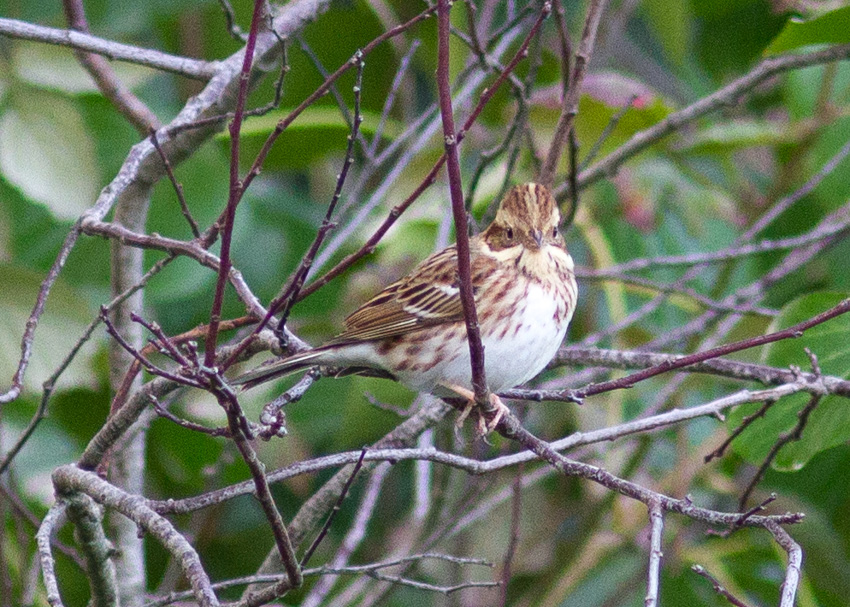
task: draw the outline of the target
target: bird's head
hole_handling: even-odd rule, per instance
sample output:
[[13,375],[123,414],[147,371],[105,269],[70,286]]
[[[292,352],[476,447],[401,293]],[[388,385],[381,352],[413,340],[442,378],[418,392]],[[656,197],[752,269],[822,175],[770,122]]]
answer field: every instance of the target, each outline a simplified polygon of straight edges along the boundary
[[517,248],[518,253],[525,251],[539,251],[550,245],[565,250],[564,240],[559,230],[560,214],[555,198],[544,185],[529,183],[514,187],[501,202],[494,220],[482,234],[482,239],[494,253]]

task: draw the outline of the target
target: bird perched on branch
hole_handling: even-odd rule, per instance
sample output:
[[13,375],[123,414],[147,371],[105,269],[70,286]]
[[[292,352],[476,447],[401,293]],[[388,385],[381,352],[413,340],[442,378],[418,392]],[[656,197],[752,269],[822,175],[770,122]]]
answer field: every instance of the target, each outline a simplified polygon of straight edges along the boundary
[[[530,183],[514,187],[501,202],[493,222],[482,233],[470,239],[471,279],[485,357],[485,373],[496,415],[486,428],[493,430],[507,408],[495,393],[525,383],[544,369],[562,344],[576,305],[577,290],[572,259],[559,232],[560,214],[552,193],[542,185]],[[458,282],[456,246],[451,246],[428,257],[406,276],[391,284],[346,318],[344,332],[322,346],[265,364],[233,380],[248,387],[316,365],[344,368],[341,374],[362,373],[390,377],[416,391],[428,392],[443,398],[463,398],[469,403],[460,420],[464,419],[475,403],[472,389],[470,354]]]

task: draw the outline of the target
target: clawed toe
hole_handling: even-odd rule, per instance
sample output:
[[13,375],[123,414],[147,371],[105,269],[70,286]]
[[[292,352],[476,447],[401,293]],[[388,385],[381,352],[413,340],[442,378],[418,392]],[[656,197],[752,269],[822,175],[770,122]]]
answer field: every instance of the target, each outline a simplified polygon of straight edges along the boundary
[[[490,403],[495,409],[495,415],[489,422],[485,423],[486,433],[488,434],[494,431],[506,413],[510,411],[508,407],[504,404],[499,396],[494,393],[490,393]],[[481,415],[481,420],[484,420],[484,415]]]
[[[495,412],[492,418],[488,421],[484,411],[479,411],[477,426],[479,436],[485,436],[493,432],[509,409],[502,401],[500,397],[494,393],[490,393],[489,396],[490,403]],[[454,392],[466,400],[466,404],[456,421],[456,426],[461,427],[470,414],[476,407],[475,395],[472,391],[457,385],[444,385],[444,387]]]

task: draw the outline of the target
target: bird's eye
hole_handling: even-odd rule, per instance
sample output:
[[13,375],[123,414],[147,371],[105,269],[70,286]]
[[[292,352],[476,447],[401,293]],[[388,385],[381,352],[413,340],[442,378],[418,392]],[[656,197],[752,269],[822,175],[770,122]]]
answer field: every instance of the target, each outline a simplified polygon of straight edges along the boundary
[[511,239],[513,239],[513,229],[510,227],[508,227],[506,231],[507,238],[510,240]]
[[557,238],[558,234],[558,230],[557,227],[555,227],[552,234],[553,238]]

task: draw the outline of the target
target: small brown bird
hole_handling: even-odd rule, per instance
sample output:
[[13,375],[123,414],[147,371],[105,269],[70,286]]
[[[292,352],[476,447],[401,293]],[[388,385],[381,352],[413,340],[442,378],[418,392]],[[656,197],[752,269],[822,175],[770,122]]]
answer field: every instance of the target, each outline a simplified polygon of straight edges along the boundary
[[[573,261],[559,232],[560,214],[555,200],[548,188],[534,183],[514,187],[501,203],[493,222],[480,234],[470,239],[471,276],[485,357],[485,371],[493,403],[499,411],[487,430],[494,429],[506,408],[495,393],[527,382],[547,366],[563,341],[578,298]],[[407,276],[391,284],[345,319],[345,331],[320,347],[263,365],[237,378],[234,383],[250,386],[315,365],[348,368],[346,374],[362,372],[389,376],[416,391],[430,392],[440,397],[461,397],[471,402],[461,420],[475,403],[471,383],[470,355],[458,284],[456,246],[451,246],[428,257]]]

